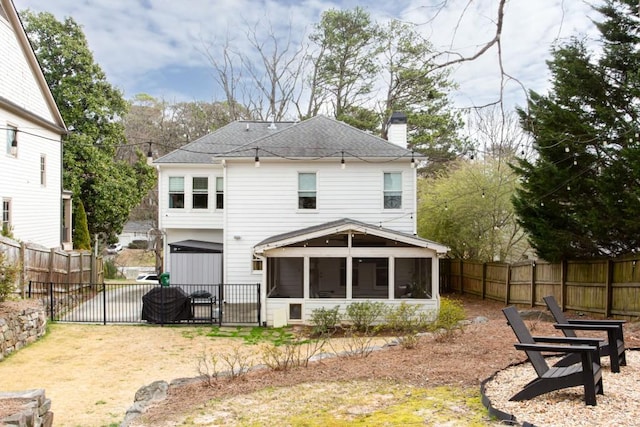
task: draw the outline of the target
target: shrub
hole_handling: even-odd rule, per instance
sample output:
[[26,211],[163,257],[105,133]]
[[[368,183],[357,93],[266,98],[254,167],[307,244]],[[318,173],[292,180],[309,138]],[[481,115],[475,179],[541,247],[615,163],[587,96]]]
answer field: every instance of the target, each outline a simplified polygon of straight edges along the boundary
[[346,317],[352,324],[356,330],[368,334],[376,322],[383,317],[386,311],[386,305],[382,302],[375,302],[368,301],[364,302],[358,302],[350,304],[346,308]]
[[19,273],[20,269],[19,265],[13,264],[7,261],[7,256],[4,252],[0,252],[0,302],[5,301],[10,294],[15,291],[15,283]]
[[325,335],[333,333],[340,322],[339,306],[329,309],[321,308],[312,310],[310,322],[312,326],[312,333],[315,335]]
[[423,317],[419,314],[420,305],[408,304],[403,301],[397,306],[388,309],[385,318],[385,323],[387,327],[396,332],[403,332],[414,331],[424,326],[424,322]]
[[416,348],[418,340],[418,333],[426,328],[428,321],[427,316],[420,312],[421,305],[407,304],[404,300],[401,304],[388,310],[386,317],[386,326],[396,333],[396,336],[400,344],[406,349]]
[[112,259],[108,259],[104,261],[103,266],[104,275],[106,279],[114,279],[118,278],[118,270],[113,260]]
[[436,319],[432,326],[438,335],[437,340],[444,340],[451,339],[454,335],[455,330],[462,329],[461,321],[467,317],[463,306],[460,301],[447,298],[441,298],[439,311]]
[[460,329],[460,322],[466,318],[466,314],[463,305],[460,301],[447,298],[441,298],[439,311],[436,319],[435,326],[438,328],[449,330]]

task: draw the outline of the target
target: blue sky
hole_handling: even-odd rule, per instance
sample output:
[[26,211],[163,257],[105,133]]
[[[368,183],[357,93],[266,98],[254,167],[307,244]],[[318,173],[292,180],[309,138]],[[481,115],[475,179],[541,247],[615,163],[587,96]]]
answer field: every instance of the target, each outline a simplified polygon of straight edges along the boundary
[[[437,50],[469,55],[493,37],[498,0],[397,0],[393,2],[341,0],[137,0],[13,0],[18,11],[28,8],[36,12],[45,11],[53,13],[59,20],[69,16],[82,26],[96,61],[104,70],[110,83],[122,90],[127,99],[138,93],[147,93],[170,102],[200,100],[209,102],[222,99],[213,77],[210,63],[202,52],[206,44],[220,44],[227,36],[242,49],[247,23],[255,26],[257,32],[265,31],[270,23],[277,33],[291,23],[297,37],[305,38],[320,18],[321,13],[330,8],[352,8],[359,5],[367,9],[375,20],[382,22],[395,18],[412,23],[429,38]],[[546,63],[552,42],[576,35],[594,36],[595,30],[590,20],[598,16],[582,0],[511,0],[507,2],[502,43],[505,72],[519,81],[528,89],[544,92],[549,87]],[[453,68],[452,77],[460,87],[451,94],[455,104],[460,107],[483,105],[498,99],[501,88],[497,51],[494,47],[479,59]],[[525,99],[521,86],[514,82],[508,82],[504,89],[507,102],[510,106],[523,104]]]

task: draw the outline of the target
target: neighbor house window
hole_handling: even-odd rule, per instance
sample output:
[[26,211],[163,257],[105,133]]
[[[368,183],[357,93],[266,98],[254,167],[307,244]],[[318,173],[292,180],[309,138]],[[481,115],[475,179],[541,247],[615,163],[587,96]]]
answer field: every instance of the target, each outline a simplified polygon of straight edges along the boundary
[[224,184],[223,177],[216,177],[216,209],[223,209],[224,207]]
[[2,231],[9,231],[11,228],[11,199],[3,199],[2,202]]
[[46,186],[46,156],[43,154],[41,154],[40,159],[40,182],[41,186]]
[[208,209],[208,177],[194,177],[192,181],[193,185],[192,192],[192,203],[193,209]]
[[316,173],[298,173],[298,209],[316,209],[317,205],[316,184]]
[[185,198],[184,189],[184,177],[169,177],[169,208],[184,208],[184,196]]
[[384,173],[384,209],[400,209],[402,206],[402,173]]
[[17,155],[17,127],[11,125],[7,125],[6,134],[6,153],[11,156],[16,157]]

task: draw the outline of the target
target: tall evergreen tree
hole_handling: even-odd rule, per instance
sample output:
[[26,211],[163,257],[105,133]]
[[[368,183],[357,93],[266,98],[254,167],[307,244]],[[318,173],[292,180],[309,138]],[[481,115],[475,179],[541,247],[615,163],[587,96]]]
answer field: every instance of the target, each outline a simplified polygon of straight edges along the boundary
[[64,139],[63,162],[63,185],[82,201],[87,215],[88,228],[91,235],[102,232],[112,239],[122,230],[132,208],[137,205],[153,184],[155,177],[153,169],[146,166],[143,154],[140,150],[135,164],[115,160],[117,147],[126,143],[124,128],[121,119],[127,110],[127,104],[120,91],[111,86],[99,65],[95,63],[81,27],[70,17],[59,23],[51,13],[33,13],[25,10],[21,15],[25,24],[25,28],[49,86],[67,126],[72,130]]
[[531,243],[540,257],[552,261],[569,258],[620,255],[640,248],[640,156],[639,118],[640,108],[640,25],[637,0],[606,0],[603,5],[595,8],[604,18],[596,25],[602,36],[602,52],[596,55],[589,51],[585,40],[575,39],[552,50],[553,56],[548,64],[551,72],[552,87],[546,96],[532,92],[527,110],[519,109],[522,126],[533,136],[537,156],[534,161],[521,160],[513,167],[522,176],[522,185],[514,198],[514,205],[521,224],[529,234]]

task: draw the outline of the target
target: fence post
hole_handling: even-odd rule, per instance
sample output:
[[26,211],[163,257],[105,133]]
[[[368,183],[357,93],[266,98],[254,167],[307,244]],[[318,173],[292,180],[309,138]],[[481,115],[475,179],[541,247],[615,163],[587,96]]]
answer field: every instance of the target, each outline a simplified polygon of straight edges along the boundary
[[53,278],[54,265],[55,249],[52,248],[49,252],[49,256],[48,277],[48,281],[53,283],[54,277]]
[[488,263],[484,262],[482,268],[482,276],[481,287],[482,285],[481,293],[481,297],[484,301],[485,297],[486,291],[486,280],[487,264]]
[[463,284],[464,280],[464,271],[463,269],[464,263],[462,259],[460,259],[460,270],[459,268],[460,274],[459,284],[460,290],[460,294],[463,295],[464,293],[464,288]]
[[509,305],[510,295],[510,275],[511,265],[507,264],[506,270],[505,287],[505,305]]
[[25,243],[21,243],[18,258],[19,258],[20,268],[19,285],[20,283],[21,295],[23,299],[25,296],[26,271],[26,247]]
[[531,307],[535,307],[535,289],[536,263],[534,259],[531,264],[531,274],[530,297],[530,301]]
[[[101,284],[102,288],[103,298],[103,325],[105,325],[106,327],[107,321],[107,298],[106,285],[104,282]],[[100,286],[100,285],[96,285],[96,286]]]
[[55,306],[53,290],[53,282],[49,282],[49,292],[50,312],[50,319],[51,321],[55,320],[55,311],[54,306]]
[[567,278],[568,264],[566,259],[561,259],[561,276],[560,281],[561,279],[560,288],[560,306],[563,312],[566,308],[566,290],[567,292],[566,286]]
[[611,316],[613,291],[612,287],[613,279],[613,259],[607,259],[606,269],[605,288],[605,307],[604,314],[607,318]]
[[257,309],[257,314],[258,326],[262,326],[261,317],[261,301],[260,286],[260,282],[258,282],[257,284],[256,282],[257,296],[257,302],[258,300]]

